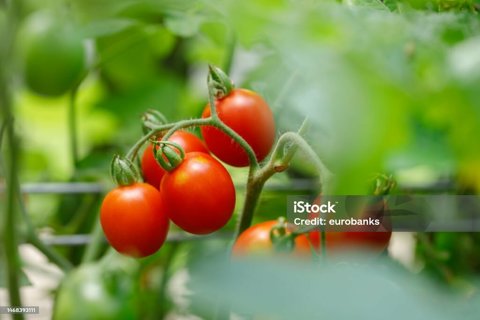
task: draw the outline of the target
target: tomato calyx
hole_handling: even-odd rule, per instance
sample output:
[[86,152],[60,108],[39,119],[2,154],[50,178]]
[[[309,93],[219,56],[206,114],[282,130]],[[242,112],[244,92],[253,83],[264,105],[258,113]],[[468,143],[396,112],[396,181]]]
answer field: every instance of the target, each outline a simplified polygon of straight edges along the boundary
[[392,175],[380,174],[379,174],[374,178],[373,183],[373,194],[376,196],[388,195],[393,188],[395,187],[396,183]]
[[139,181],[140,176],[138,170],[132,161],[125,157],[119,155],[115,155],[112,161],[110,169],[112,178],[117,186],[126,186],[131,185]]
[[209,66],[208,85],[213,91],[215,98],[220,99],[224,97],[229,95],[232,90],[234,89],[234,85],[231,79],[219,68],[210,64]]
[[157,127],[168,123],[167,119],[166,118],[160,111],[153,109],[148,109],[147,111],[143,113],[142,118],[142,129],[144,134],[146,134],[153,130]]
[[295,237],[296,235],[292,233],[287,231],[287,223],[284,217],[279,217],[276,225],[271,228],[270,233],[270,239],[273,245],[276,252],[293,252],[295,245]]
[[165,141],[152,141],[153,146],[154,144],[153,150],[154,156],[157,162],[161,167],[167,171],[172,171],[182,163],[185,157],[185,152],[183,148],[177,143],[169,141]]

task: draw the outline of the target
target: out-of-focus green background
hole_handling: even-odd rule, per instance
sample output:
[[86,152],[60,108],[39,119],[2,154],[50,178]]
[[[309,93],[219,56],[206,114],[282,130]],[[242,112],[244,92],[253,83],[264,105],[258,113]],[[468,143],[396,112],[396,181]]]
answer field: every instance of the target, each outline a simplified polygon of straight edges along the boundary
[[[309,118],[308,142],[336,176],[334,194],[367,194],[371,176],[378,172],[392,172],[398,183],[398,191],[429,193],[477,194],[480,188],[480,6],[479,0],[414,0],[404,1],[350,0],[346,1],[280,0],[209,1],[205,0],[55,0],[23,0],[15,17],[9,10],[9,1],[0,1],[0,49],[8,51],[8,36],[15,35],[13,54],[1,63],[8,81],[20,150],[19,179],[22,185],[34,183],[37,193],[26,193],[22,199],[35,228],[42,235],[88,235],[95,229],[102,192],[67,194],[43,193],[42,186],[52,182],[93,183],[105,191],[113,187],[109,175],[109,164],[114,153],[125,153],[141,136],[140,116],[148,109],[158,109],[171,121],[200,116],[207,99],[206,75],[208,63],[224,67],[238,86],[253,89],[263,96],[272,108],[279,133],[298,129],[305,117]],[[169,242],[158,254],[139,263],[114,257],[122,267],[105,270],[110,295],[104,305],[74,304],[68,306],[93,317],[105,312],[105,319],[121,313],[123,318],[157,318],[165,315],[194,314],[209,319],[228,310],[241,314],[293,318],[299,309],[299,318],[377,318],[368,313],[336,313],[350,305],[353,311],[373,304],[379,315],[396,319],[475,319],[480,261],[480,237],[476,234],[441,233],[411,236],[411,242],[402,246],[416,259],[399,261],[392,254],[365,261],[361,258],[344,261],[346,268],[327,267],[315,271],[311,266],[283,264],[278,261],[241,266],[235,271],[204,257],[225,247],[235,223],[234,218],[224,230],[227,236],[199,242]],[[54,96],[42,96],[30,88],[26,80],[25,46],[34,32],[50,22],[82,39],[87,62],[78,89]],[[317,177],[312,164],[300,153],[289,170],[272,178],[263,194],[254,221],[263,221],[286,213],[286,195],[317,192],[309,183]],[[85,245],[54,247],[76,267],[85,253]],[[247,170],[229,168],[238,189],[237,213],[240,209]],[[78,289],[75,276],[81,281],[97,273],[79,270],[64,286],[75,302]],[[45,84],[56,65],[44,65],[35,54],[30,62],[42,64],[34,78]],[[194,294],[175,300],[166,287],[183,287],[173,281],[185,281]],[[210,301],[218,293],[227,302],[222,308]],[[444,300],[452,306],[448,315],[439,311]],[[330,302],[322,307],[314,307],[314,301]],[[110,303],[112,313],[98,310]],[[72,139],[78,143],[76,156],[72,150]],[[10,17],[16,26],[14,31],[8,28]],[[0,171],[0,188],[7,172]],[[342,290],[354,292],[342,298]],[[72,118],[71,97],[76,109]],[[22,225],[17,227],[21,238]]]

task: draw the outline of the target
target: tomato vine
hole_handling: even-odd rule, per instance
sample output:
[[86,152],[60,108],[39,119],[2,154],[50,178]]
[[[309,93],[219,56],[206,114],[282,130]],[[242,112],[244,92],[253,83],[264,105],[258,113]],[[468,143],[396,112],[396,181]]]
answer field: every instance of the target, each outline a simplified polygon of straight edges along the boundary
[[[229,137],[245,151],[249,161],[248,177],[246,183],[246,193],[235,232],[235,239],[250,226],[264,185],[275,173],[282,172],[288,168],[291,160],[295,153],[300,150],[309,158],[318,170],[323,190],[328,190],[328,186],[331,180],[332,174],[302,136],[308,127],[306,119],[297,132],[285,132],[277,140],[270,155],[264,162],[260,164],[252,147],[242,136],[222,121],[217,110],[217,101],[228,95],[233,89],[233,83],[223,71],[216,67],[210,65],[207,79],[209,104],[211,112],[208,117],[184,120],[173,123],[166,123],[163,116],[145,115],[144,120],[144,128],[150,129],[128,151],[125,158],[132,164],[145,143],[157,137],[162,137],[160,141],[154,141],[155,144],[160,144],[159,153],[156,157],[158,163],[168,170],[174,169],[166,165],[164,157],[169,158],[162,150],[168,144],[167,140],[177,131],[185,128],[211,126],[218,129]],[[158,122],[154,121],[157,117]]]

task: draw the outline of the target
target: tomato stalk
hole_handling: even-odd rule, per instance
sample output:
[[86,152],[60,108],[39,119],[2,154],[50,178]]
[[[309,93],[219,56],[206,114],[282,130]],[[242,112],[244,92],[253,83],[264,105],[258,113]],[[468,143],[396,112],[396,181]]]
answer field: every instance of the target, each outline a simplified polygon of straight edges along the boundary
[[276,173],[283,171],[287,169],[296,151],[300,149],[309,157],[316,167],[320,177],[321,186],[324,191],[329,189],[329,185],[332,177],[332,174],[319,158],[307,142],[303,139],[301,135],[305,130],[306,126],[306,122],[304,122],[298,132],[286,132],[279,138],[270,157],[265,165],[257,170],[251,170],[247,185],[247,192],[243,208],[237,228],[236,237],[237,237],[250,226],[253,216],[260,194],[265,183],[268,179]]
[[104,240],[104,236],[103,231],[99,218],[97,218],[93,230],[90,235],[90,241],[86,247],[81,261],[82,264],[88,263],[94,261],[97,257],[102,246],[102,241]]
[[212,120],[213,119],[207,118],[203,119],[196,119],[182,120],[175,123],[171,123],[163,125],[155,126],[151,126],[151,131],[146,134],[139,139],[130,149],[127,153],[126,157],[133,161],[137,155],[142,146],[148,141],[155,136],[163,132],[168,132],[163,136],[163,140],[167,140],[176,131],[182,129],[196,126],[209,125],[213,125]]
[[156,128],[154,127],[159,126],[169,123],[168,122],[166,118],[160,111],[152,109],[148,109],[142,116],[142,125],[143,133],[146,134],[152,130],[152,128]]
[[[4,210],[2,246],[5,255],[8,292],[10,305],[15,306],[22,306],[22,302],[20,294],[19,271],[21,267],[18,253],[17,222],[17,212],[16,199],[20,196],[15,187],[15,183],[18,173],[19,147],[19,142],[16,136],[13,124],[12,103],[12,98],[9,84],[12,84],[11,64],[13,53],[14,41],[18,23],[17,18],[20,12],[20,5],[16,1],[8,2],[7,9],[7,29],[1,30],[2,42],[3,46],[0,47],[0,103],[5,124],[5,137],[7,152],[6,163],[6,210]],[[24,319],[23,315],[19,314],[15,314],[13,319]]]
[[[18,204],[19,209],[26,227],[26,241],[35,247],[48,258],[51,262],[55,264],[61,269],[65,272],[70,271],[73,267],[70,262],[47,245],[39,238],[31,221],[22,198],[21,196],[17,196]],[[1,147],[1,142],[3,141],[3,137],[7,127],[10,121],[5,120],[0,129],[0,149]],[[21,193],[19,181],[18,182],[18,175],[15,182],[14,180],[14,188],[15,194],[20,195]],[[0,169],[4,170],[3,165]]]
[[71,155],[72,159],[73,167],[76,168],[79,160],[78,149],[77,121],[76,99],[79,85],[76,85],[70,92],[69,98],[68,113],[68,124]]

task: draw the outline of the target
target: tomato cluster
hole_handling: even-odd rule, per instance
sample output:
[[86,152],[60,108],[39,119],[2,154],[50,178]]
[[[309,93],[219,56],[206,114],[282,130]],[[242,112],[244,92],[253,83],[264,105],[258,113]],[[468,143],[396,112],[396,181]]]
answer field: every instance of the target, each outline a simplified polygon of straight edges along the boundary
[[[131,160],[125,159],[112,166],[112,171],[119,187],[107,194],[101,208],[101,223],[107,239],[116,250],[124,254],[136,257],[144,257],[155,253],[165,241],[171,221],[186,232],[199,235],[209,234],[223,228],[232,217],[235,208],[236,194],[232,178],[222,162],[237,167],[252,165],[251,170],[258,170],[259,164],[270,152],[275,141],[275,124],[273,114],[266,102],[255,92],[243,89],[233,89],[223,75],[213,68],[210,75],[216,82],[210,89],[210,102],[216,102],[214,111],[208,103],[202,114],[202,118],[175,125],[167,124],[163,116],[152,111],[144,117],[145,139],[152,137],[151,143],[144,149],[141,164],[144,183],[137,182],[136,169]],[[252,226],[240,235],[233,248],[233,256],[243,256],[258,252],[283,253],[311,257],[313,252],[319,253],[325,246],[330,253],[359,248],[377,252],[383,251],[389,243],[391,231],[382,232],[351,229],[343,232],[326,232],[324,238],[319,231],[295,231],[282,220],[265,222]],[[383,197],[381,201],[366,209],[366,214],[374,214],[383,218],[384,206]],[[182,128],[199,124],[204,141],[192,133],[174,128]],[[384,183],[385,188],[374,192],[377,196],[386,193],[392,184]],[[221,94],[215,95],[211,89],[221,87]],[[322,237],[326,240],[325,245],[321,243]]]
[[[328,255],[330,256],[356,250],[378,254],[384,251],[388,245],[392,234],[389,218],[384,215],[386,203],[381,200],[376,203],[369,205],[362,214],[365,216],[373,216],[381,218],[382,221],[381,230],[373,230],[360,227],[358,228],[351,228],[345,231],[329,231],[325,232],[325,247]],[[255,254],[271,254],[275,252],[275,247],[270,237],[270,233],[277,223],[277,221],[266,221],[253,226],[244,231],[239,237],[235,243],[233,249],[233,255],[238,257]],[[291,251],[294,256],[310,256],[313,251],[320,254],[322,250],[322,236],[320,230],[312,230],[304,234],[300,234],[294,237],[293,247]],[[318,203],[319,197],[314,203]]]
[[[162,137],[145,148],[141,161],[142,172],[145,183],[130,183],[124,186],[120,186],[107,194],[101,208],[101,221],[107,240],[119,252],[136,257],[143,257],[153,254],[162,246],[167,234],[170,220],[182,229],[190,233],[202,235],[214,232],[223,227],[231,218],[235,207],[236,195],[234,185],[229,173],[222,163],[210,155],[209,150],[222,161],[233,166],[247,166],[249,162],[246,152],[226,134],[219,129],[212,126],[201,127],[205,143],[192,133],[182,130],[177,131],[168,138],[167,142],[181,149],[174,150],[183,157],[177,164],[164,151],[166,144]],[[245,140],[251,147],[258,161],[263,160],[271,150],[275,137],[275,129],[273,115],[265,101],[256,93],[243,89],[234,89],[224,96],[218,98],[216,102],[218,118]],[[210,117],[210,106],[206,105],[203,115],[204,119]],[[169,169],[164,165],[165,160],[173,166]]]

